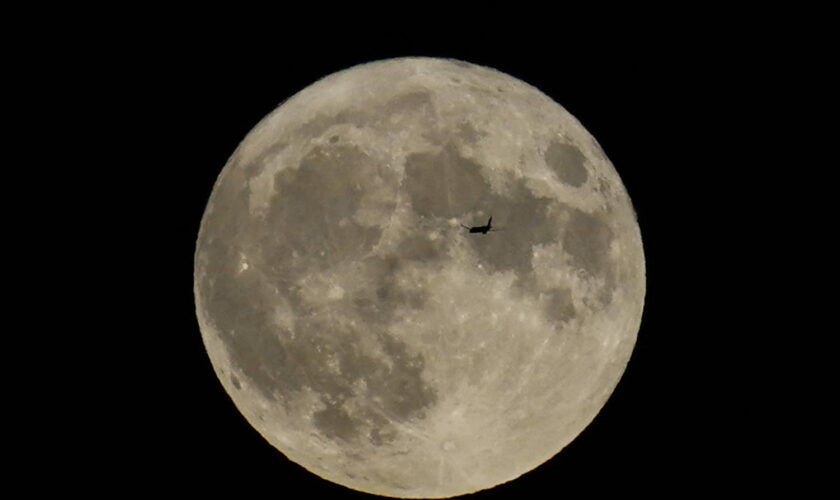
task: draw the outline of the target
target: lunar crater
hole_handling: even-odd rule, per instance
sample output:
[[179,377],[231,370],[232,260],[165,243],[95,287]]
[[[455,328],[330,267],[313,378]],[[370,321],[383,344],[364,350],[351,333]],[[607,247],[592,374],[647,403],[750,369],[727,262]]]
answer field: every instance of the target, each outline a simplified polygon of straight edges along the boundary
[[545,160],[547,164],[553,171],[560,181],[573,187],[580,187],[588,180],[588,172],[585,166],[586,158],[578,148],[573,145],[555,140],[551,142],[544,155]]

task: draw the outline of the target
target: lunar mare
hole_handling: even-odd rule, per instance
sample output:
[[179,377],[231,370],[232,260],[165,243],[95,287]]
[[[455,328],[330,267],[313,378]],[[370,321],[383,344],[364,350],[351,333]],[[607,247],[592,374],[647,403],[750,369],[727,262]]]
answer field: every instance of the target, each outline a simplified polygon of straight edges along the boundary
[[[645,268],[640,232],[631,203],[619,176],[593,137],[563,108],[535,88],[496,70],[452,60],[408,57],[365,64],[326,77],[293,96],[261,121],[238,146],[219,176],[202,219],[195,256],[194,287],[197,314],[205,346],[219,378],[239,410],[268,441],[290,459],[323,478],[362,491],[397,497],[447,497],[489,488],[515,478],[545,462],[573,440],[600,410],[625,370],[639,328],[645,292]],[[498,232],[470,235],[460,225],[482,225],[491,214]]]

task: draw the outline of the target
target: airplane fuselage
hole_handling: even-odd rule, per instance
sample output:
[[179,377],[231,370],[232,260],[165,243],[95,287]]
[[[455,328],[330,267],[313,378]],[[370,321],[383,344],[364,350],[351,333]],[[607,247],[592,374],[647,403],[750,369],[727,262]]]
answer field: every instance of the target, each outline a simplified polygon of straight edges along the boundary
[[492,215],[488,220],[487,224],[483,226],[479,226],[471,227],[463,226],[469,230],[469,233],[478,233],[485,234],[489,231],[493,229],[491,227],[492,225]]

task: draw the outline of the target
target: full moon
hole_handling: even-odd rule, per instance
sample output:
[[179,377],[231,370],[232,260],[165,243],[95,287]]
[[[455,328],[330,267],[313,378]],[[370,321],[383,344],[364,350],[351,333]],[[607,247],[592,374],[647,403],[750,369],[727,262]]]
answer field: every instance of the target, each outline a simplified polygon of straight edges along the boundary
[[623,374],[639,330],[645,294],[645,264],[640,232],[632,204],[617,172],[596,141],[571,114],[536,88],[494,69],[448,59],[402,58],[368,63],[335,73],[300,91],[269,114],[244,138],[218,176],[201,222],[194,259],[194,291],[200,332],[216,374],[241,413],[265,439],[291,460],[324,479],[364,492],[403,498],[438,498],[470,493],[510,481],[544,463],[571,442],[597,415]]

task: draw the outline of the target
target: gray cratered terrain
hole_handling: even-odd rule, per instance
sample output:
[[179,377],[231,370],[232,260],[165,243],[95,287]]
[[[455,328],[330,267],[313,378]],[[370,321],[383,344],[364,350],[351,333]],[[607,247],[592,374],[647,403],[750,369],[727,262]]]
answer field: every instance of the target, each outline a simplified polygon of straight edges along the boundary
[[[640,234],[631,202],[614,168],[590,134],[567,111],[533,87],[495,70],[452,60],[409,58],[368,63],[332,75],[299,92],[259,123],[242,142],[219,175],[202,220],[195,257],[195,298],[203,338],[216,373],[238,408],[265,439],[292,460],[321,477],[358,490],[398,497],[445,497],[485,489],[517,477],[543,463],[572,441],[600,410],[617,383],[632,352],[641,317],[645,288],[645,268]],[[460,225],[483,226],[491,215],[497,231],[472,235]]]

